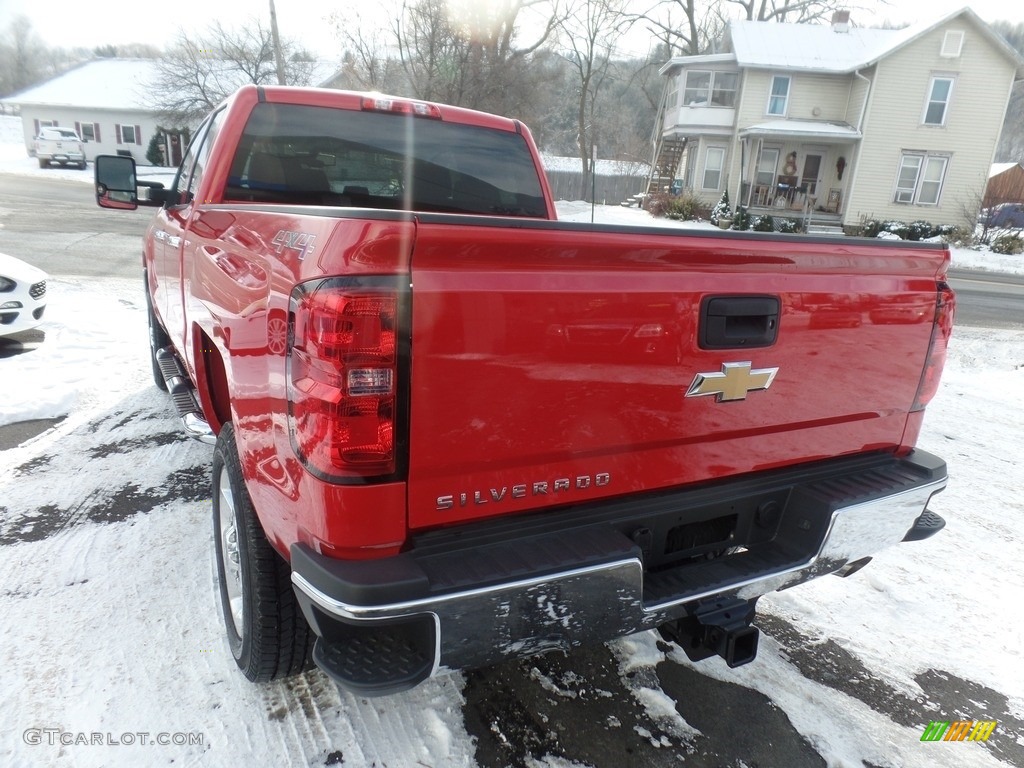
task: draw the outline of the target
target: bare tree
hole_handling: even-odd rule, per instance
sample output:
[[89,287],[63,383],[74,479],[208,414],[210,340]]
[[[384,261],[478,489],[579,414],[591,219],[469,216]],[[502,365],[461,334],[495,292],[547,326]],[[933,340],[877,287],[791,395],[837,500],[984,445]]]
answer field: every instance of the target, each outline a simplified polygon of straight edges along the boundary
[[33,29],[30,20],[25,16],[18,16],[10,23],[0,39],[0,95],[5,96],[15,93],[35,84],[45,77],[47,49]]
[[[1013,86],[1007,108],[1002,131],[995,159],[1003,162],[1024,160],[1024,82],[1017,81]],[[991,25],[994,31],[1001,35],[1011,47],[1024,57],[1024,23],[1016,23],[997,21]]]
[[583,198],[590,196],[592,165],[598,133],[598,101],[607,79],[619,36],[633,23],[625,9],[625,0],[580,0],[559,23],[565,49],[564,55],[575,75],[576,97],[577,142],[582,171]]
[[[342,70],[351,87],[364,90],[399,93],[404,90],[401,67],[397,55],[397,49],[392,43],[394,36],[393,30],[383,27],[373,18],[366,17],[357,6],[351,5],[332,15],[331,19],[344,49]],[[393,7],[394,17],[400,13],[400,8]]]
[[[163,119],[174,124],[187,125],[193,124],[243,84],[270,84],[278,82],[271,33],[258,20],[236,29],[227,29],[217,21],[201,36],[193,37],[182,30],[164,56],[157,60],[158,72],[152,98]],[[285,74],[288,85],[309,85],[315,63],[310,55],[285,39],[281,44],[285,57]]]
[[787,23],[807,23],[830,18],[835,10],[854,8],[845,0],[724,0],[729,4],[738,6],[743,10],[745,19],[753,21],[773,21]]
[[727,24],[724,5],[721,1],[702,4],[694,0],[660,0],[646,12],[630,14],[632,19],[643,24],[654,38],[669,49],[669,55],[698,55],[710,52],[723,35]]
[[[395,8],[390,28],[385,33],[354,8],[335,15],[335,23],[345,47],[343,72],[356,87],[380,90],[498,113],[519,116],[530,109],[538,91],[544,88],[544,73],[532,64],[554,32],[557,19],[557,4],[551,0],[492,0],[484,4],[470,0],[404,0]],[[525,46],[520,40],[524,17],[543,7],[545,11]]]

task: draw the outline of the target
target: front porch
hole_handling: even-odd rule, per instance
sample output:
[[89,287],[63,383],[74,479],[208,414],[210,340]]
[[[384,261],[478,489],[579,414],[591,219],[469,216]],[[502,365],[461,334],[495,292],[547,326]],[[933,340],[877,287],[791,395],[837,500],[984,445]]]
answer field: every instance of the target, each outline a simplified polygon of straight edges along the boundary
[[778,120],[748,127],[739,132],[741,150],[739,204],[746,206],[752,214],[768,214],[835,226],[841,226],[849,181],[853,171],[847,158],[856,158],[860,133],[848,125],[820,121]]

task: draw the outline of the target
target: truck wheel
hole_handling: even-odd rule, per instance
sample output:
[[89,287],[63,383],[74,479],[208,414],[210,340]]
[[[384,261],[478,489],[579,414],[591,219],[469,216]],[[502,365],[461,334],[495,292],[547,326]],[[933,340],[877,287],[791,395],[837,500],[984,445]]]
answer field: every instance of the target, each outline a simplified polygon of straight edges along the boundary
[[228,422],[222,428],[215,445],[212,480],[215,550],[220,598],[229,647],[238,666],[251,682],[265,682],[300,673],[312,667],[312,648],[315,637],[302,614],[291,585],[290,568],[267,541],[244,484],[232,423]]
[[163,391],[167,391],[167,385],[161,372],[156,355],[158,350],[170,345],[169,338],[156,317],[153,309],[148,291],[148,280],[147,282],[146,303],[147,307],[148,325],[152,372],[155,385]]
[[43,158],[38,158],[38,163],[40,168],[47,168],[50,166],[50,162],[47,160]]

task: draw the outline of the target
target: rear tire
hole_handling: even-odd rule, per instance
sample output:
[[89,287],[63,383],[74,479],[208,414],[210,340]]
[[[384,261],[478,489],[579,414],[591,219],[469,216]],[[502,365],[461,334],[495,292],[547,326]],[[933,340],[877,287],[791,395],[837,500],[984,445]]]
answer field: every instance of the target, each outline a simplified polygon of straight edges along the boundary
[[212,477],[213,517],[218,588],[228,643],[235,661],[248,680],[255,682],[265,682],[298,674],[313,667],[312,652],[315,636],[304,618],[292,588],[290,567],[271,546],[265,536],[244,483],[232,424],[228,422],[222,427],[215,446]]

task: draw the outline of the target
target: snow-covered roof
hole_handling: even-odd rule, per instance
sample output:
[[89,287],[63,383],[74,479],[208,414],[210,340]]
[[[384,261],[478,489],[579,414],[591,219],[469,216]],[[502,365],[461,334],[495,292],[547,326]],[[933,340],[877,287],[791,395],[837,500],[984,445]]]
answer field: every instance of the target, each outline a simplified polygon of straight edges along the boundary
[[156,73],[155,61],[146,59],[101,59],[85,63],[46,82],[6,98],[5,101],[22,105],[61,106],[101,109],[139,111],[153,111],[153,105],[149,96]]
[[845,32],[837,32],[831,25],[770,23],[749,21],[733,21],[728,29],[737,61],[741,66],[755,68],[796,69],[831,72],[849,72],[877,58],[882,51],[892,48],[897,38],[906,37],[907,30],[894,30],[850,28]]
[[711,54],[694,56],[678,57],[672,59],[659,70],[659,75],[664,75],[685,63],[687,66],[698,65],[731,64],[736,62],[736,56],[732,53],[725,53],[723,54]]
[[[626,161],[604,160],[599,159],[596,163],[596,176],[643,176],[649,173],[650,167],[647,163]],[[546,171],[577,172],[581,170],[581,159],[577,157],[556,156],[541,154],[541,161]]]
[[1010,163],[995,163],[991,165],[989,176],[991,178],[1005,172],[1021,165],[1019,162],[1014,162]]
[[[125,59],[100,59],[87,62],[46,82],[4,99],[13,104],[152,112],[157,109],[152,97],[153,85],[159,76],[156,60],[123,58]],[[337,67],[324,62],[314,62],[312,81],[317,84],[325,83],[336,73]],[[237,71],[232,70],[221,73],[229,81],[226,90],[230,91],[248,82]]]
[[[898,30],[847,27],[845,31],[839,31],[831,24],[804,24],[772,23],[738,20],[730,22],[727,42],[738,66],[757,69],[798,70],[828,73],[848,73],[870,66],[946,22],[961,16],[973,22],[985,37],[1016,64],[1018,78],[1024,78],[1024,59],[969,8],[965,7],[931,21],[923,22]],[[662,75],[681,65],[699,64],[718,59],[720,56],[677,57],[661,68]]]
[[805,139],[813,139],[825,140],[832,139],[846,141],[859,139],[863,136],[858,130],[846,123],[806,120],[776,120],[761,123],[746,127],[739,132],[739,136],[775,135],[798,136]]

